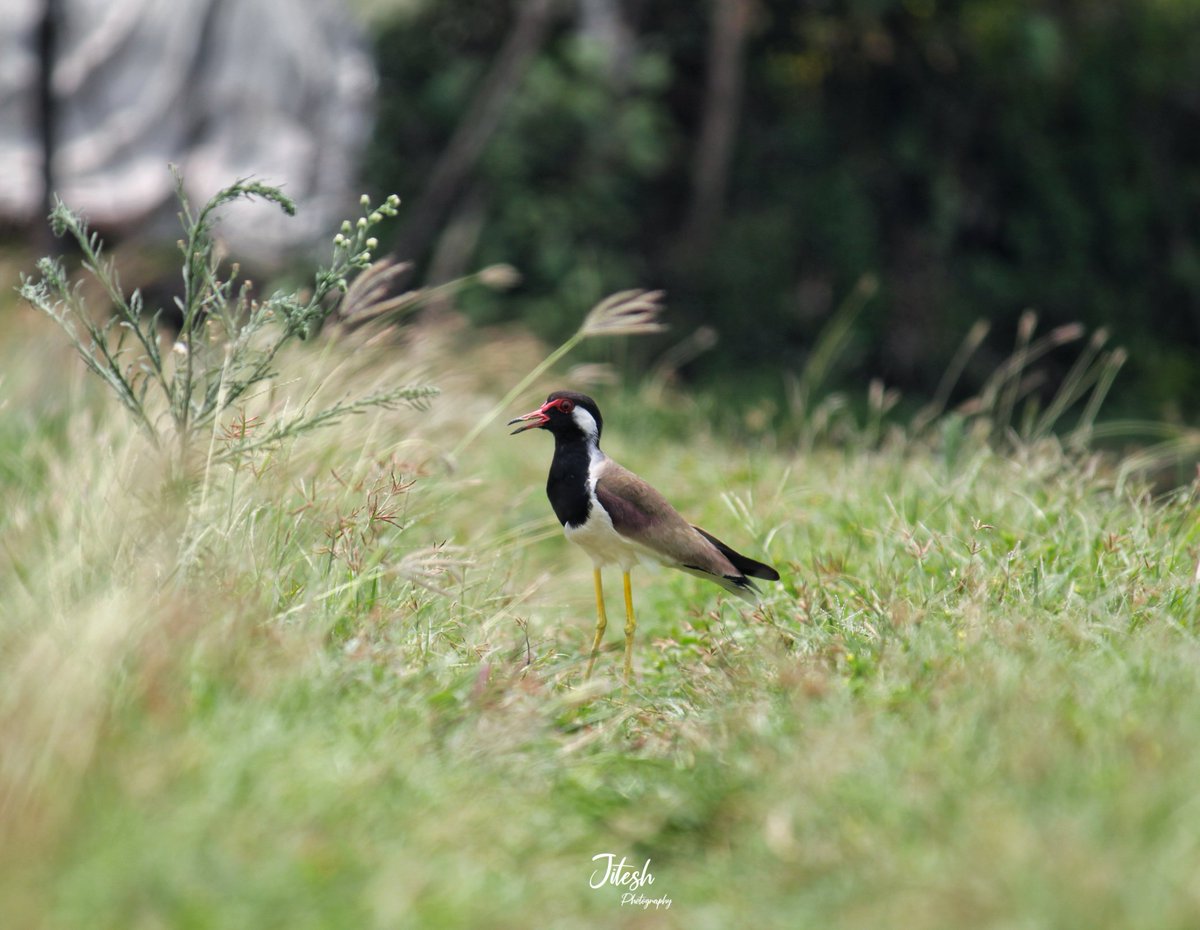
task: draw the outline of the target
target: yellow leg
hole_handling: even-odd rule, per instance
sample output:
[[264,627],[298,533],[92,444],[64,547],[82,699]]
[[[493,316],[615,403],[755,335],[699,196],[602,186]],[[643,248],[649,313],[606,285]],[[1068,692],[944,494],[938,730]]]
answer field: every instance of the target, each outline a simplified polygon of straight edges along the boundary
[[598,616],[594,641],[586,673],[586,679],[590,679],[606,628],[607,622],[600,570],[597,566],[594,570],[594,578],[597,612]]
[[630,684],[632,677],[632,660],[634,636],[636,628],[636,622],[633,608],[630,575],[627,570],[623,575],[625,606],[626,611],[624,677],[626,686]]

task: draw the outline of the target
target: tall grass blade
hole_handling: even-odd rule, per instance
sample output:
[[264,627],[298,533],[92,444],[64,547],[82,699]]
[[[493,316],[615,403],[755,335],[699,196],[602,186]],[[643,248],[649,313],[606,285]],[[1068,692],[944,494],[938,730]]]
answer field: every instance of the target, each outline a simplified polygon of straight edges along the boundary
[[663,291],[628,290],[611,295],[592,308],[577,331],[548,355],[509,390],[501,400],[477,421],[452,449],[450,456],[454,460],[510,407],[525,390],[580,344],[589,338],[628,335],[645,335],[662,331],[666,326],[658,320],[662,310]]

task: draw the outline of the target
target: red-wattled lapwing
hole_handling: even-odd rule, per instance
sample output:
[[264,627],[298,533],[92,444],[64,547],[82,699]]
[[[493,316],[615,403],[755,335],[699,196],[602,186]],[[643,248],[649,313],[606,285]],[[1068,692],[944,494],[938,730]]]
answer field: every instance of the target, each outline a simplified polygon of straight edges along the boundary
[[576,392],[556,391],[536,410],[508,422],[521,425],[512,434],[535,428],[550,430],[556,442],[547,483],[547,495],[568,539],[582,547],[593,559],[598,622],[586,675],[590,678],[607,624],[600,569],[615,562],[622,569],[626,612],[624,674],[627,684],[631,678],[633,641],[636,628],[629,573],[638,562],[654,562],[710,579],[735,594],[751,600],[756,590],[750,578],[779,580],[776,569],[740,554],[705,531],[688,523],[652,486],[605,455],[598,446],[603,424],[599,409],[593,399]]

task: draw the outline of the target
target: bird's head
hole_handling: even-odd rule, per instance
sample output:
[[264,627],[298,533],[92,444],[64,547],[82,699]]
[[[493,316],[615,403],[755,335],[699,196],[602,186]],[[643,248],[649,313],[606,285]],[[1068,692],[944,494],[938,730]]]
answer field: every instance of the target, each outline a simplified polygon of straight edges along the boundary
[[596,403],[589,397],[580,393],[568,391],[557,391],[550,394],[545,403],[538,409],[509,421],[508,425],[520,424],[513,434],[536,428],[549,430],[558,439],[573,439],[578,438],[598,442],[602,428],[602,418]]

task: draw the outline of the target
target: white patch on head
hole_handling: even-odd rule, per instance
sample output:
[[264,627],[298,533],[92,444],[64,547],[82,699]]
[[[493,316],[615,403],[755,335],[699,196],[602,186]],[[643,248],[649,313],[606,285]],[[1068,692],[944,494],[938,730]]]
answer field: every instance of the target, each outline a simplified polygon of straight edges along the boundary
[[599,435],[599,430],[598,425],[594,417],[583,407],[577,404],[573,408],[571,415],[574,421],[588,439],[594,441],[598,441]]

